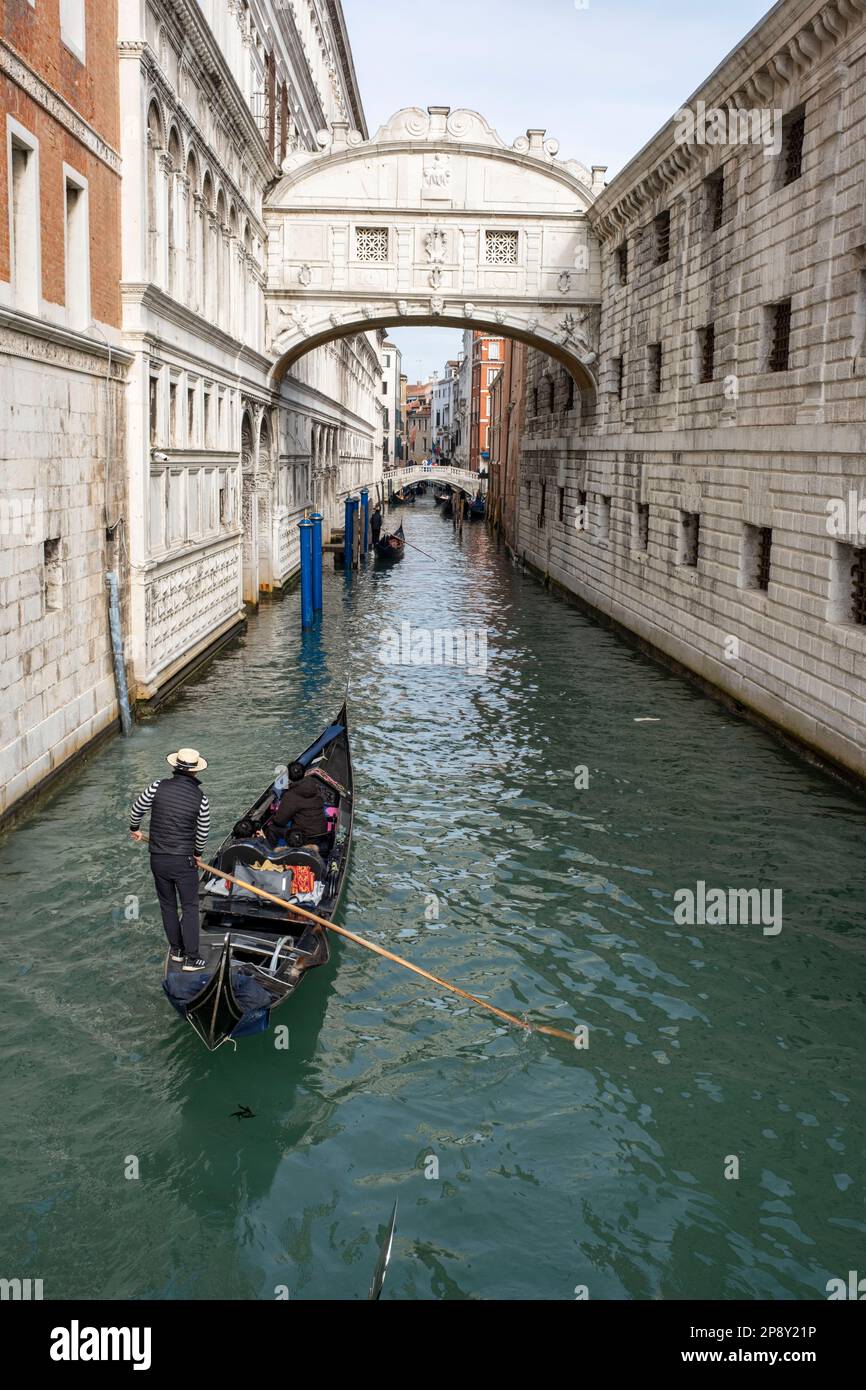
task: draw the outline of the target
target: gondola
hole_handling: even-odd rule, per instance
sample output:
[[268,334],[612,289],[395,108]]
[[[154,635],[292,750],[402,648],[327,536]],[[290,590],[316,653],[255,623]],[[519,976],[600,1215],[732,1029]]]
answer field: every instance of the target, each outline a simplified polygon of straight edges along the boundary
[[469,502],[468,509],[468,513],[470,520],[476,521],[484,518],[486,510],[486,502],[484,497],[479,494]]
[[405,552],[405,538],[402,523],[397,531],[381,536],[374,546],[376,556],[386,562],[393,562],[402,558]]
[[434,502],[437,506],[443,503],[450,497],[450,488],[446,485],[434,484]]
[[441,515],[447,518],[453,516],[454,506],[454,496],[453,492],[449,492],[449,494],[443,499],[443,503]]
[[416,500],[414,493],[409,489],[398,489],[392,496],[392,503],[399,505],[405,505],[414,504]]
[[[225,1043],[267,1031],[272,1012],[293,995],[309,970],[327,963],[331,955],[327,929],[255,896],[208,869],[202,872],[199,889],[202,928],[199,954],[208,962],[200,973],[186,972],[166,954],[163,986],[170,1003],[188,1021],[211,1052]],[[345,885],[353,825],[353,779],[346,703],[335,719],[298,759],[319,782],[330,830],[325,848],[273,848],[255,833],[269,820],[287,784],[286,771],[269,784],[208,861],[216,868],[331,920],[338,909]],[[266,862],[277,867],[267,870],[257,867]]]

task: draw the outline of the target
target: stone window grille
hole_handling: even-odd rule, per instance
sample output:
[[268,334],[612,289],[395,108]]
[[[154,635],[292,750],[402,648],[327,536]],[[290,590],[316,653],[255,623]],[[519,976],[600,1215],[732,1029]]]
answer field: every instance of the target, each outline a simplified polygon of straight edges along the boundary
[[487,265],[508,266],[516,266],[518,262],[518,231],[491,231],[487,230],[485,234],[485,261]]
[[541,490],[540,501],[540,508],[537,519],[538,528],[543,528],[545,523],[546,501],[546,481],[542,481],[540,485]]
[[746,526],[745,553],[745,586],[750,589],[758,589],[762,593],[766,593],[770,586],[770,571],[772,563],[773,531],[771,526]]
[[768,367],[771,372],[787,371],[789,367],[792,306],[790,298],[770,307],[770,347]]
[[783,186],[788,186],[801,178],[803,170],[803,154],[805,131],[805,110],[801,108],[783,118],[782,146],[781,159],[783,175]]
[[671,228],[671,212],[667,210],[657,216],[654,220],[654,234],[655,264],[658,266],[669,263],[670,258]]
[[616,255],[616,273],[618,282],[620,286],[625,286],[628,282],[628,244],[626,240],[617,248]]
[[44,581],[43,586],[44,606],[47,611],[58,611],[62,606],[63,572],[61,541],[59,537],[47,539],[43,542],[43,567]]
[[700,537],[700,514],[681,510],[680,517],[680,564],[687,567],[696,568],[698,564]]
[[648,385],[650,394],[660,394],[662,389],[662,346],[659,342],[648,346]]
[[565,487],[558,487],[558,520],[561,524],[565,519]]
[[367,263],[387,263],[389,254],[389,231],[387,227],[358,226],[355,231],[356,260]]
[[698,331],[699,365],[699,383],[704,384],[714,381],[715,373],[715,325],[711,323]]
[[569,371],[566,371],[566,410],[569,411],[573,410],[575,403],[575,382],[573,377]]
[[615,388],[617,399],[622,402],[624,396],[624,383],[625,379],[624,364],[624,356],[614,358],[613,363],[615,378]]
[[711,233],[719,230],[723,224],[725,208],[725,180],[723,171],[719,170],[705,180],[706,203],[706,230]]
[[556,398],[555,381],[551,378],[548,383],[548,409],[549,413],[555,413]]
[[635,511],[635,549],[641,552],[647,552],[648,548],[649,528],[649,505],[644,503],[637,503]]

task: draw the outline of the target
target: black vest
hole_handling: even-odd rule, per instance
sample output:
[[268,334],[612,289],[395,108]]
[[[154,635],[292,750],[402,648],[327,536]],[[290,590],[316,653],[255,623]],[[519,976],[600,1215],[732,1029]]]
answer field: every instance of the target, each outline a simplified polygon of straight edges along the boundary
[[172,777],[161,780],[154,796],[150,813],[150,854],[193,855],[197,852],[195,842],[198,813],[204,794],[197,779],[190,774],[176,773]]

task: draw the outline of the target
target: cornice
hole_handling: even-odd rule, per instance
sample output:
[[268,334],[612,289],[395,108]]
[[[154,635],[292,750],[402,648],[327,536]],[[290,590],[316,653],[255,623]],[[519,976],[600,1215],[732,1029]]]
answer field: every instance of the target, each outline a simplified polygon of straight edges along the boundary
[[46,363],[53,362],[61,366],[91,374],[103,375],[102,364],[111,360],[111,380],[125,382],[126,370],[133,360],[132,354],[124,347],[104,341],[23,312],[0,306],[0,351]]
[[18,86],[116,175],[121,174],[121,158],[119,153],[58,93],[40,76],[29,65],[5,39],[0,38],[0,72]]
[[[682,104],[682,111],[694,107],[698,101],[704,101],[707,109],[738,110],[763,109],[780,103],[787,88],[796,86],[814,68],[827,61],[834,51],[863,25],[866,0],[829,0],[828,4],[810,0],[781,0],[707,79],[703,86]],[[670,191],[701,157],[704,146],[676,143],[673,117],[600,195],[588,214],[591,224],[602,242],[620,238],[633,220],[641,215],[646,206]]]

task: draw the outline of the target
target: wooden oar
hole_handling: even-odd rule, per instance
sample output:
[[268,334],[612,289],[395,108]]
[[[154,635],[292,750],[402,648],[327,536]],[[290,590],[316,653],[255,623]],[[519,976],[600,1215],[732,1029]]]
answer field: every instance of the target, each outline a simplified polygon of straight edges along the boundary
[[257,896],[278,906],[288,913],[296,914],[364,947],[384,958],[400,965],[427,980],[491,1012],[500,1018],[527,1031],[544,1034],[575,1042],[575,1035],[546,1025],[530,1023],[500,1009],[423,969],[401,957],[332,922],[250,884],[239,880],[226,872],[211,865],[196,856],[196,862],[201,869],[212,873],[217,878],[236,885]]

